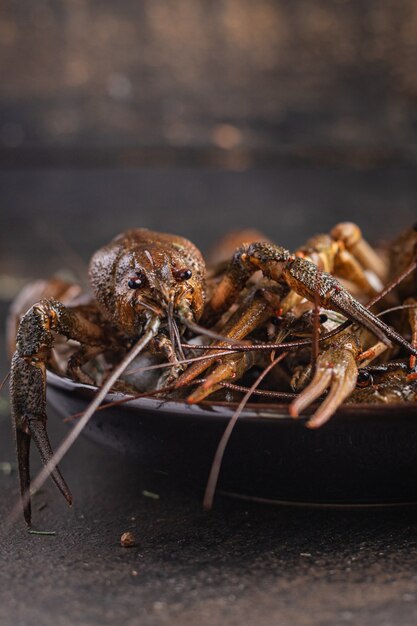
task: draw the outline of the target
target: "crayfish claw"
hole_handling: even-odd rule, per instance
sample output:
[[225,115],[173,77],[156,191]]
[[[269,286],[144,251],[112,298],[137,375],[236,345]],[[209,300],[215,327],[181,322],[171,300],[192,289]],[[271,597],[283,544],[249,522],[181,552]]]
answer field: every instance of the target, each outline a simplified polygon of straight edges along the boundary
[[292,417],[297,418],[303,410],[316,400],[329,388],[328,395],[307,423],[308,428],[317,428],[326,423],[337,409],[355,388],[358,372],[356,361],[361,349],[358,339],[352,334],[343,334],[334,341],[330,345],[317,359],[316,370],[312,380],[291,404],[289,410]]
[[31,505],[30,498],[26,498],[26,494],[29,494],[30,484],[29,456],[31,436],[24,431],[17,429],[16,435],[17,460],[20,486],[20,490],[23,502],[23,511],[25,522],[29,527],[31,524]]
[[318,299],[318,303],[325,308],[331,309],[360,324],[369,330],[381,341],[390,347],[392,342],[402,347],[410,354],[417,355],[417,349],[408,342],[393,328],[386,324],[354,298],[341,284],[338,280],[331,275],[318,269],[313,263],[305,259],[299,258],[291,259],[290,257],[283,271],[283,275],[289,286],[300,295],[313,302]]
[[[21,496],[22,498],[24,519],[29,527],[31,524],[30,471],[30,445],[32,438],[38,450],[44,467],[53,459],[53,451],[47,433],[45,424],[40,420],[28,417],[26,421],[28,432],[16,427],[16,439],[17,457]],[[70,490],[57,467],[50,472],[51,477],[69,505],[72,505],[73,498]]]
[[328,395],[312,418],[310,418],[306,425],[307,427],[312,429],[320,427],[329,420],[334,413],[343,402],[353,391],[355,389],[357,376],[357,370],[352,376],[347,373],[340,378],[333,378]]
[[394,343],[403,348],[411,355],[417,356],[417,350],[415,346],[411,344],[393,328],[385,323],[379,318],[353,298],[347,291],[337,290],[332,296],[329,302],[331,308],[341,313],[347,317],[361,324],[370,331],[382,342],[389,347]]
[[[50,443],[45,424],[41,421],[37,420],[29,420],[29,430],[39,452],[43,465],[47,466],[52,459],[54,454]],[[52,479],[70,506],[72,505],[73,499],[72,494],[63,477],[58,467],[54,467],[50,473]]]
[[306,408],[321,396],[327,390],[332,378],[332,373],[331,369],[324,368],[326,369],[318,369],[309,385],[304,389],[290,405],[289,410],[291,417],[297,418],[300,414]]

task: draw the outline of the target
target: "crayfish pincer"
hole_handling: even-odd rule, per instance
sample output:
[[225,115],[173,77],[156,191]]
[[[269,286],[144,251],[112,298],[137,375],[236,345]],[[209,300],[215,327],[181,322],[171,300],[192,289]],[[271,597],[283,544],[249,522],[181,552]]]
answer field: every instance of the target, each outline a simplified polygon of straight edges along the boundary
[[[156,347],[175,365],[182,353],[180,337],[186,327],[198,321],[203,311],[205,296],[205,264],[199,250],[183,237],[153,232],[143,228],[124,232],[93,255],[88,269],[95,298],[81,305],[65,306],[53,298],[40,300],[29,309],[21,319],[16,338],[16,350],[12,359],[10,384],[11,392],[12,422],[15,430],[20,484],[26,522],[31,523],[29,455],[30,441],[34,440],[44,465],[50,463],[53,455],[46,428],[46,367],[51,359],[56,333],[77,342],[80,346],[70,359],[68,370],[72,376],[86,376],[81,368],[96,355],[108,351],[123,355],[140,337],[142,349],[153,341]],[[71,493],[58,468],[54,466],[50,475],[68,502],[72,502]]]

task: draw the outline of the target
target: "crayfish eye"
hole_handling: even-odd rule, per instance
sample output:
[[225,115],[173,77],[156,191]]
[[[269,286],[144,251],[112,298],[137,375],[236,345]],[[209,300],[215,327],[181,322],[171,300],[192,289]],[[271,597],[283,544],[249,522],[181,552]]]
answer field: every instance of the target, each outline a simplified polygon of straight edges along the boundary
[[373,379],[372,375],[368,372],[366,371],[360,370],[358,374],[357,381],[357,386],[363,388],[369,386],[373,383]]
[[146,282],[146,278],[145,277],[142,273],[138,272],[137,271],[136,276],[135,276],[128,279],[128,287],[131,289],[138,289],[144,286]]
[[174,269],[173,274],[175,278],[178,282],[182,282],[186,280],[189,280],[192,276],[192,272],[191,270],[187,268],[186,268],[181,269],[175,270]]

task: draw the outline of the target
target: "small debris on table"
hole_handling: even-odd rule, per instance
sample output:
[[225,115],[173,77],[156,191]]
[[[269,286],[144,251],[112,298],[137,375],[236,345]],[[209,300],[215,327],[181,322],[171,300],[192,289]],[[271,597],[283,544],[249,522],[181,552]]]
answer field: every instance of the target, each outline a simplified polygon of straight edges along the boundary
[[136,538],[135,536],[132,532],[128,531],[123,533],[122,534],[120,538],[120,544],[121,546],[126,548],[130,547],[134,547],[136,544]]
[[14,467],[12,463],[5,461],[7,462],[0,462],[0,474],[7,476],[11,475],[13,472]]
[[156,500],[159,500],[160,498],[159,494],[146,490],[142,490],[142,495],[145,497]]

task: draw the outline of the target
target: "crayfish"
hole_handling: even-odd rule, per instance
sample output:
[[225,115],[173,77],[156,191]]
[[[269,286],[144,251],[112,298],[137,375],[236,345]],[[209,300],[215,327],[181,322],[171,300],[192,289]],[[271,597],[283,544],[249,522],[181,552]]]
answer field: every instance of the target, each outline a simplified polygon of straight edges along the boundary
[[[284,388],[269,391],[271,397],[293,397],[288,411],[295,418],[310,404],[327,394],[307,424],[311,427],[321,426],[349,396],[362,400],[358,382],[363,386],[366,372],[372,381],[371,361],[399,350],[410,357],[410,363],[399,365],[396,386],[408,385],[404,400],[416,400],[415,361],[417,354],[416,274],[417,229],[409,229],[392,247],[391,263],[373,250],[354,224],[340,224],[328,235],[316,236],[294,254],[253,232],[247,242],[244,235],[231,238],[240,244],[226,263],[223,258],[208,269],[197,247],[183,237],[139,229],[127,231],[96,252],[90,262],[89,273],[93,296],[83,296],[76,286],[58,281],[32,286],[17,298],[9,324],[9,344],[13,352],[10,382],[13,427],[15,431],[21,495],[26,523],[31,524],[29,450],[32,438],[51,477],[68,502],[72,502],[71,492],[60,472],[46,432],[46,371],[48,367],[86,384],[101,384],[101,391],[88,417],[110,389],[125,389],[132,394],[131,384],[121,381],[124,368],[146,355],[157,359],[166,372],[155,381],[155,393],[180,399],[195,403],[230,392],[249,391],[233,383],[253,372],[267,369],[272,381],[280,379]],[[408,275],[400,285],[401,298],[409,297],[411,343],[404,338],[402,330],[387,324],[360,301],[375,297],[389,280],[396,287],[395,275]],[[212,341],[201,346],[204,335]],[[256,391],[257,381],[248,390]]]

